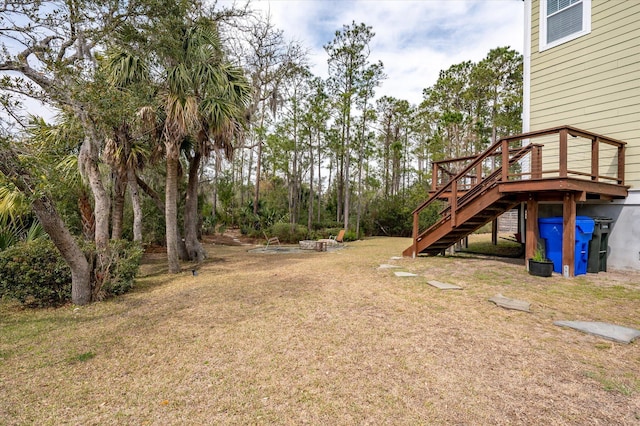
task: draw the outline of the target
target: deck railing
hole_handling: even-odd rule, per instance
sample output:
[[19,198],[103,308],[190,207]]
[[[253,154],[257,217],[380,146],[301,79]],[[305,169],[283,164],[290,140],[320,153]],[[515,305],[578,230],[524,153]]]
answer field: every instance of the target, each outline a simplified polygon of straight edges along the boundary
[[[445,208],[439,211],[442,217],[440,222],[450,219],[454,228],[456,224],[456,214],[464,205],[485,189],[501,182],[535,179],[560,178],[569,177],[624,185],[625,142],[569,126],[562,126],[553,128],[506,137],[499,140],[478,156],[453,159],[433,162],[432,177],[432,195],[413,211],[413,235],[414,253],[417,254],[417,244],[420,233],[419,224],[419,216],[422,211],[437,200],[445,200]],[[602,163],[603,145],[608,146],[608,164]],[[546,145],[552,154],[543,160],[543,149]],[[590,144],[586,150],[578,142],[577,138]],[[544,144],[531,142],[535,139],[543,139]],[[576,161],[569,161],[570,151],[572,156],[577,157]],[[602,165],[608,170],[604,173]],[[501,167],[504,163],[509,167]],[[454,176],[454,170],[459,170]]]

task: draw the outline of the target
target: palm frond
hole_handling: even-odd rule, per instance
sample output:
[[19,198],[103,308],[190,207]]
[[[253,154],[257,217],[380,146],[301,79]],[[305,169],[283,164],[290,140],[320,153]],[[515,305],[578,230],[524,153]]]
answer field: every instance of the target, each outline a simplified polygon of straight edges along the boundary
[[165,131],[170,137],[176,140],[181,139],[191,131],[197,127],[198,115],[198,104],[196,98],[191,96],[185,98],[170,93],[167,97]]
[[39,221],[33,221],[30,227],[26,231],[24,238],[25,241],[30,242],[40,238],[46,237],[47,235]]
[[78,157],[74,154],[70,154],[60,159],[57,165],[56,164],[56,169],[63,175],[66,183],[74,185],[80,185],[81,179],[80,175],[78,172]]
[[109,83],[118,88],[121,89],[133,84],[149,80],[149,69],[146,61],[140,57],[124,51],[112,51],[107,54],[107,61],[106,65],[108,74]]
[[0,224],[6,224],[18,221],[21,216],[29,212],[30,203],[20,191],[7,181],[0,179]]

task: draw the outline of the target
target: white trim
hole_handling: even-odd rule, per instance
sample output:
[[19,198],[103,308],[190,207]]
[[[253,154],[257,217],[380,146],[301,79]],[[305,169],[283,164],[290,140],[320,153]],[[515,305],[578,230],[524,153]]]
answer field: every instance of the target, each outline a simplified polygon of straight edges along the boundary
[[591,31],[591,0],[582,0],[583,8],[583,27],[582,31],[576,32],[567,36],[549,43],[546,42],[547,18],[546,12],[547,6],[546,0],[539,0],[540,9],[539,26],[539,52],[552,48],[570,41],[590,33]]
[[525,0],[524,23],[524,35],[523,58],[523,100],[522,123],[522,131],[525,133],[530,131],[530,122],[531,86],[531,45],[532,23],[531,15],[532,11],[532,0]]

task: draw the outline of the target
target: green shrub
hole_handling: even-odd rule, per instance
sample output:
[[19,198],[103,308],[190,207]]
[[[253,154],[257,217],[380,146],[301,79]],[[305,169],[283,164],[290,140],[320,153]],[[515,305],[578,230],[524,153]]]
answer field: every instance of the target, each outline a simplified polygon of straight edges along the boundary
[[348,241],[356,241],[359,239],[358,236],[355,231],[348,230],[350,231],[346,231],[343,238],[343,241],[347,242]]
[[114,240],[110,242],[110,255],[109,257],[110,263],[106,269],[105,278],[101,288],[94,292],[100,298],[122,294],[128,291],[132,288],[139,267],[143,252],[142,247],[136,243],[124,240]]
[[[16,300],[23,305],[33,307],[58,306],[71,300],[71,271],[51,241],[47,239],[41,238],[29,242],[19,243],[0,253],[0,296]],[[94,275],[104,277],[99,287],[93,289],[94,298],[98,299],[121,294],[131,289],[142,257],[142,249],[139,244],[121,240],[110,242],[111,249],[107,264],[99,267]],[[90,258],[95,260],[95,247],[89,243],[82,243],[83,252]]]
[[288,223],[284,223],[280,222],[275,224],[271,226],[269,236],[276,236],[281,242],[294,243],[307,239],[307,227],[300,225],[294,225],[292,231],[292,225]]
[[54,306],[62,304],[71,299],[71,274],[70,270],[51,241],[47,239],[38,239],[30,242],[19,243],[0,253],[0,296],[18,300],[22,304],[28,306]]

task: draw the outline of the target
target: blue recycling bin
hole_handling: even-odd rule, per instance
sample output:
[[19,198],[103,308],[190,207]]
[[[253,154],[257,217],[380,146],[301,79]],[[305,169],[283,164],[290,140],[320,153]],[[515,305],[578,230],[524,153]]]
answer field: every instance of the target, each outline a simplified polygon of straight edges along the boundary
[[[563,217],[538,218],[540,237],[545,240],[545,256],[552,261],[554,265],[554,272],[562,273],[562,253],[563,231]],[[587,273],[589,243],[592,238],[594,230],[594,219],[584,216],[576,216],[575,244],[575,256],[574,269],[575,275],[581,275]]]

